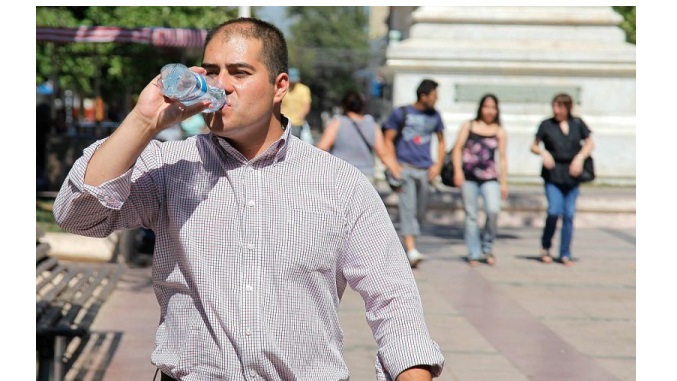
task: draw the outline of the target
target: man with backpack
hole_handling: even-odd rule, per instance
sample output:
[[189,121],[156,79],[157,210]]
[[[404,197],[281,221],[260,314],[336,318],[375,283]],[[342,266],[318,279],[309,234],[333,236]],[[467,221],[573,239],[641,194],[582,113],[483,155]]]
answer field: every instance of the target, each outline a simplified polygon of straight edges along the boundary
[[[415,240],[420,233],[420,223],[424,219],[430,182],[439,176],[445,153],[444,126],[440,113],[434,108],[438,97],[437,88],[439,83],[425,78],[416,89],[417,99],[415,103],[394,109],[384,124],[385,155],[390,159],[383,161],[392,176],[402,184],[397,190],[400,222],[400,233],[410,265],[414,269],[425,257],[416,248]],[[434,161],[431,152],[431,142],[435,135],[438,140],[437,156]]]

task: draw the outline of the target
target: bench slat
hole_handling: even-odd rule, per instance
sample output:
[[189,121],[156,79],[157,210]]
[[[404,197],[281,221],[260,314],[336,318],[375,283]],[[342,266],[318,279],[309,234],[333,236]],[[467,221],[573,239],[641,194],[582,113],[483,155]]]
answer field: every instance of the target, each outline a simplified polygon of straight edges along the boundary
[[[71,326],[75,322],[79,312],[84,308],[86,308],[93,293],[104,283],[108,273],[99,268],[95,273],[92,269],[82,269],[84,273],[80,281],[83,287],[76,288],[72,288],[63,294],[63,298],[66,300],[70,300],[70,308],[55,326],[65,328]],[[76,298],[76,290],[79,295]]]
[[87,265],[71,263],[55,265],[56,272],[51,274],[41,281],[42,286],[37,292],[42,294],[37,303],[37,335],[83,336],[87,333],[95,318],[100,308],[114,290],[124,271],[124,267],[120,264],[97,264]]
[[[41,273],[49,271],[55,267],[59,265],[57,259],[53,257],[50,257],[45,260],[37,264],[36,269],[36,276],[40,276]],[[38,284],[39,288],[40,284]]]
[[48,243],[40,242],[41,232],[38,228],[36,248],[36,336],[38,359],[38,379],[42,381],[63,379],[64,371],[60,365],[65,361],[64,342],[56,337],[66,338],[66,344],[74,337],[87,337],[90,333],[90,328],[101,307],[112,293],[124,272],[124,265],[109,263],[101,264],[61,261],[49,255],[50,247]]
[[50,251],[51,247],[48,242],[37,242],[36,247],[36,262],[39,262],[43,260],[48,257],[49,249]]

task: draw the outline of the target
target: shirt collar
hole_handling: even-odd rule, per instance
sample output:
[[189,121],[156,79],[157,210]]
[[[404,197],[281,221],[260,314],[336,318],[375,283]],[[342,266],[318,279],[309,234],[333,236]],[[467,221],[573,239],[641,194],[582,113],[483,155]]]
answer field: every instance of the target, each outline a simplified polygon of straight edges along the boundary
[[291,133],[290,120],[283,116],[284,129],[282,135],[275,141],[263,152],[258,155],[251,160],[248,160],[224,138],[211,133],[211,139],[214,144],[220,147],[225,160],[233,160],[242,164],[263,167],[275,164],[280,161],[284,160],[288,149]]

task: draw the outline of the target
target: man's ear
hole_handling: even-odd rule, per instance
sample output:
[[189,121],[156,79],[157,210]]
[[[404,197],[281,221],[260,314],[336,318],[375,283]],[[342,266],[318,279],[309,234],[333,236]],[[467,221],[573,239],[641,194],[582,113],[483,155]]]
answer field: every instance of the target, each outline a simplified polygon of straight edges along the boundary
[[277,76],[275,83],[275,102],[281,102],[284,97],[288,91],[290,83],[289,81],[289,77],[287,73],[282,73]]

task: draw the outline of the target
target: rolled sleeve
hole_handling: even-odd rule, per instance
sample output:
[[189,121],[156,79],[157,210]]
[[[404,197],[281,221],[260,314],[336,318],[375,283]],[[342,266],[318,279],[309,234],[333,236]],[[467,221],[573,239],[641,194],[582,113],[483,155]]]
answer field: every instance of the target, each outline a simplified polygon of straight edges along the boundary
[[71,183],[72,196],[76,196],[80,193],[88,193],[95,197],[103,206],[110,209],[119,210],[129,196],[131,187],[131,178],[133,171],[131,168],[121,175],[98,186],[92,186],[84,183],[84,178],[87,167],[96,149],[102,144],[104,140],[99,140],[85,149],[82,156],[74,163],[67,180]]
[[[119,176],[98,186],[92,186],[84,183],[85,172],[93,155],[105,139],[93,143],[83,151],[83,155],[75,161],[60,189],[54,203],[53,213],[56,221],[60,227],[71,233],[94,237],[106,237],[116,230],[134,228],[142,225],[142,211],[137,205],[130,204],[129,200],[133,191],[133,186],[135,173],[139,171],[137,166],[129,169]],[[146,190],[141,190],[137,193],[146,194],[151,194]]]
[[357,205],[353,205],[358,214],[352,216],[351,237],[346,249],[344,273],[351,287],[362,296],[365,302],[367,321],[379,346],[376,363],[376,370],[379,380],[393,380],[403,371],[416,365],[429,365],[435,378],[441,373],[444,363],[444,358],[437,343],[431,339],[425,320],[421,301],[416,282],[394,227],[377,193],[372,189],[358,187],[355,198]]
[[93,196],[105,207],[110,209],[119,210],[121,209],[124,202],[128,197],[130,193],[132,169],[130,168],[129,170],[117,178],[104,183],[99,186],[92,186],[84,184],[83,190],[89,193]]
[[398,375],[407,369],[416,366],[425,365],[430,366],[430,370],[433,377],[440,377],[444,364],[444,359],[438,344],[431,339],[428,335],[418,335],[397,336],[386,345],[380,348],[377,355],[377,373],[381,375],[379,379],[388,381],[395,380]]

